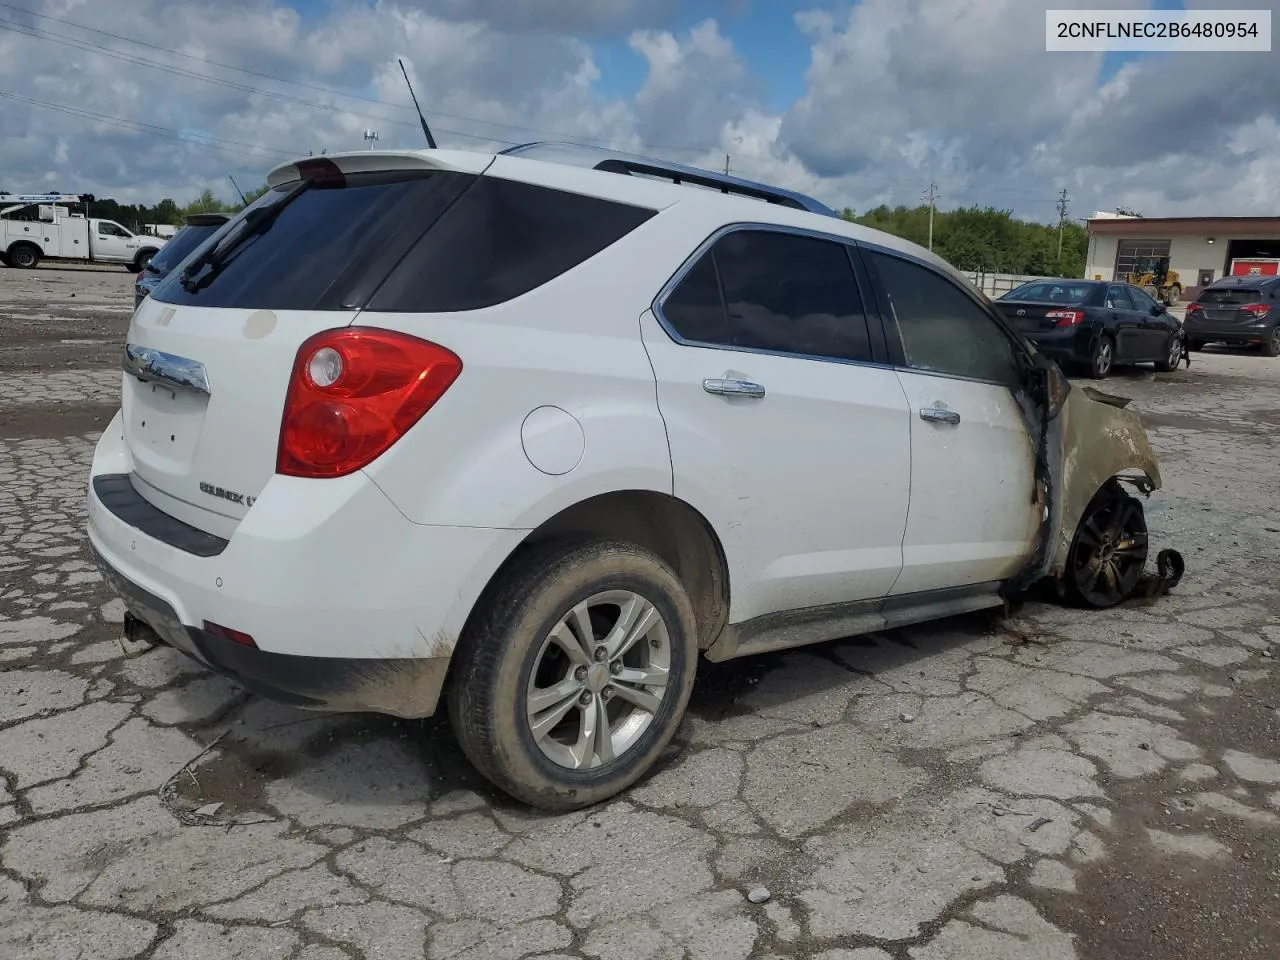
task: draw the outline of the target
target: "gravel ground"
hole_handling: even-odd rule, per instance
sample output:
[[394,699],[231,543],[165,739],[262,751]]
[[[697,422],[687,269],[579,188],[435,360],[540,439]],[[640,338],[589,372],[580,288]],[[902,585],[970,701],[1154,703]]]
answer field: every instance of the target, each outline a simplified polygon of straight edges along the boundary
[[443,723],[310,715],[262,701],[163,648],[126,658],[118,643],[122,609],[98,581],[83,534],[83,493],[94,438],[118,405],[120,351],[132,301],[125,271],[0,270],[0,958],[318,960],[575,958],[721,960],[794,956],[827,960],[1272,959],[1280,954],[1280,603],[1274,594],[1280,550],[1275,491],[1280,483],[1280,363],[1256,355],[1202,354],[1178,373],[1122,372],[1105,389],[1132,397],[1152,431],[1167,486],[1147,506],[1154,541],[1183,551],[1189,573],[1171,596],[1098,615],[1031,603],[1009,619],[977,617],[723,665],[703,664],[679,755],[626,796],[592,811],[553,818],[517,806],[492,791],[467,768]]

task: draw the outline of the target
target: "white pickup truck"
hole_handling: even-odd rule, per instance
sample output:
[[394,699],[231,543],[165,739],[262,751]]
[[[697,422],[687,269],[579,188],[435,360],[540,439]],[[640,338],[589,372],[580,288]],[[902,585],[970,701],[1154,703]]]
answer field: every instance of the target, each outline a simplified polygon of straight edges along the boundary
[[66,204],[91,202],[93,198],[87,195],[20,195],[0,194],[0,262],[9,267],[32,269],[43,259],[59,259],[123,264],[133,272],[139,272],[167,241],[160,237],[133,233],[114,221],[89,217],[71,210]]

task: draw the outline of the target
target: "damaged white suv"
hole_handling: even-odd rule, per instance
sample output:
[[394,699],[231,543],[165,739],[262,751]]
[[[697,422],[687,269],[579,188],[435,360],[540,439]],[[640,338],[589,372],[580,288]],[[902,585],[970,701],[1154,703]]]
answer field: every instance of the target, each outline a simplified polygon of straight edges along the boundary
[[105,576],[126,602],[131,633],[170,645],[253,690],[301,707],[424,717],[445,703],[466,756],[504,791],[549,810],[582,807],[621,791],[652,765],[681,723],[700,654],[718,661],[983,609],[1046,577],[1095,607],[1117,602],[1135,586],[1148,554],[1142,507],[1121,483],[1147,493],[1160,485],[1155,459],[1136,417],[1103,396],[1072,388],[946,263],[910,243],[845,222],[811,199],[758,184],[640,158],[541,144],[489,156],[452,151],[363,152],[297,161],[271,172],[269,192],[173,271],[132,317],[124,359],[122,407],[96,446],[88,499],[88,532]]

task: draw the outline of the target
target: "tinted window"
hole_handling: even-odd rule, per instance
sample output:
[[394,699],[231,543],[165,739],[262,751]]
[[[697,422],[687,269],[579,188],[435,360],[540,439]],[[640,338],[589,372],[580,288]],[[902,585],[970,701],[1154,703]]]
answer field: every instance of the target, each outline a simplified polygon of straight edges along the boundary
[[708,253],[701,257],[662,304],[663,316],[679,336],[688,341],[716,344],[730,344],[727,319],[712,254]]
[[166,274],[182,261],[202,243],[220,229],[220,225],[215,224],[185,225],[165,244],[147,266],[146,270],[161,277]]
[[998,299],[1012,301],[1033,301],[1072,304],[1079,304],[1088,299],[1095,290],[1095,285],[1083,283],[1049,282],[1035,282],[1019,287]]
[[[368,297],[371,265],[384,264],[378,277],[438,218],[441,211],[476,178],[463,174],[394,172],[350,175],[340,185],[313,185],[297,194],[298,181],[276,187],[250,206],[249,210],[262,210],[285,204],[264,229],[235,246],[219,270],[204,268],[198,272],[199,288],[187,291],[181,284],[182,271],[171,272],[152,295],[157,301],[213,307],[245,307],[269,309],[341,309],[361,306],[358,296]],[[224,232],[215,250],[237,242],[244,219],[243,212]]]
[[713,251],[729,316],[730,333],[734,346],[838,359],[865,361],[871,360],[864,308],[845,246],[835,242],[777,232],[744,230],[731,233],[716,242]]
[[483,176],[423,235],[370,301],[369,309],[377,311],[442,312],[478,309],[511,300],[557,277],[605,249],[654,215],[655,211],[510,180]]
[[1134,308],[1145,313],[1150,313],[1151,309],[1156,306],[1156,301],[1143,291],[1137,288],[1130,287],[1126,289]]
[[1113,285],[1108,290],[1105,306],[1109,308],[1123,310],[1129,310],[1134,309],[1133,304],[1129,297],[1125,287],[1118,285]]
[[906,366],[915,369],[1012,385],[1018,383],[1020,368],[1015,360],[1015,343],[976,302],[953,282],[933,270],[897,257],[870,252],[870,259],[888,296],[902,344]]
[[1200,303],[1231,305],[1254,303],[1262,299],[1261,291],[1256,289],[1219,289],[1209,288],[1201,292],[1197,299]]

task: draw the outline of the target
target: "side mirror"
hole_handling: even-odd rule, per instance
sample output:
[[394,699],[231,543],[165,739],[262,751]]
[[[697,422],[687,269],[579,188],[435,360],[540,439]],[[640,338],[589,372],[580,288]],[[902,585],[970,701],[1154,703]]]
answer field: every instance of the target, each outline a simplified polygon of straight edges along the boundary
[[1051,420],[1058,415],[1066,401],[1071,388],[1070,382],[1055,361],[1036,352],[1033,359],[1029,388],[1033,400],[1045,408],[1047,417]]
[[1157,302],[1152,309],[1152,315],[1159,316],[1165,314],[1168,310],[1167,306],[1163,303]]

